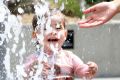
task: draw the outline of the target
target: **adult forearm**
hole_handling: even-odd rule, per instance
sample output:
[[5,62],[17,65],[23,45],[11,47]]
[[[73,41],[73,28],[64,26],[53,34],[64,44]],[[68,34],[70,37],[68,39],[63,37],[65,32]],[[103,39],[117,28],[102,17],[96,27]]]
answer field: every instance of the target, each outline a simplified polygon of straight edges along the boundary
[[117,8],[118,12],[120,12],[120,0],[113,0],[113,4],[114,2]]

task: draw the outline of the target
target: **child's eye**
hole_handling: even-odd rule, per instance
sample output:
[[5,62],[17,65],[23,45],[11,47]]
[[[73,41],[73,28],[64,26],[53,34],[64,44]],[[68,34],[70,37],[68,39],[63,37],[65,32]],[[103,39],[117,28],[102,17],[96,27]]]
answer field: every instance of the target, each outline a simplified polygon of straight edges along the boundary
[[58,26],[60,27],[56,27],[56,29],[62,29],[61,25]]
[[62,25],[58,24],[56,25],[56,29],[62,29]]

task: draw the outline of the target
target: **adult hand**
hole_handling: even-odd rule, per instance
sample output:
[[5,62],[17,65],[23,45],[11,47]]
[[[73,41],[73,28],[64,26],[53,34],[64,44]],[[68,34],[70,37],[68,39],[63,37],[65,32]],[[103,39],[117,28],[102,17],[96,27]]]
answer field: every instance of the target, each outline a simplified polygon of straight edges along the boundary
[[85,14],[87,14],[91,13],[87,18],[87,19],[83,21],[79,21],[78,24],[80,27],[81,28],[89,28],[104,24],[105,23],[111,19],[116,13],[117,15],[118,9],[118,5],[117,7],[116,3],[113,2],[115,1],[110,1],[112,2],[102,2],[95,5],[89,8],[82,12]]

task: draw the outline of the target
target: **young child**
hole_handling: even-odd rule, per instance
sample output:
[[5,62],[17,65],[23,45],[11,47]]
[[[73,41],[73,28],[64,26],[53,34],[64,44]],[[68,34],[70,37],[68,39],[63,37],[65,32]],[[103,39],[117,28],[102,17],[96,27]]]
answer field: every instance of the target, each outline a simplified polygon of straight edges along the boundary
[[[33,19],[33,28],[34,32],[33,34],[33,38],[36,38],[37,42],[37,44],[42,45],[42,48],[38,50],[33,54],[29,57],[25,64],[25,68],[24,68],[27,75],[25,76],[24,77],[25,80],[45,80],[73,80],[74,77],[78,77],[81,78],[86,77],[91,79],[96,74],[98,67],[94,62],[88,62],[88,64],[84,64],[82,60],[71,52],[72,51],[63,50],[62,47],[63,44],[66,39],[67,35],[67,31],[65,28],[65,21],[64,16],[59,12],[55,12],[57,13],[52,13],[52,14],[48,20],[46,17],[46,24],[50,24],[48,25],[44,25],[44,27],[40,27],[37,23],[38,20],[36,15]],[[44,38],[40,40],[39,38],[38,40],[39,35],[42,35]]]

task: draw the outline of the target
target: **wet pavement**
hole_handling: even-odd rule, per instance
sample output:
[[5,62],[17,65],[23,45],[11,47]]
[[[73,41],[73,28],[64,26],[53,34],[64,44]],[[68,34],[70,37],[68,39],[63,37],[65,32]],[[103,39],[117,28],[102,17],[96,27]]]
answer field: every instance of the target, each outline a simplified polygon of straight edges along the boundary
[[[95,78],[91,80],[120,80],[120,76],[119,78]],[[77,80],[87,80],[85,79],[74,79]]]
[[96,79],[91,79],[94,80],[120,80],[120,78],[94,78]]

